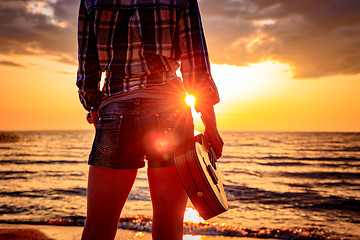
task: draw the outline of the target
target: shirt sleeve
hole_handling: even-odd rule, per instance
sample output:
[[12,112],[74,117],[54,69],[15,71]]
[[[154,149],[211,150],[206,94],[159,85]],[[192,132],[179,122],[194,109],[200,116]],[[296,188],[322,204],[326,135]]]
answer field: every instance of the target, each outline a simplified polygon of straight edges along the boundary
[[97,109],[100,103],[101,98],[102,94],[99,88],[101,78],[101,74],[97,52],[97,46],[94,31],[93,21],[91,19],[85,7],[84,1],[82,0],[80,4],[79,14],[78,21],[78,64],[77,79],[76,84],[79,89],[78,91],[80,100],[85,109],[89,111],[92,109]]
[[211,75],[209,58],[199,10],[197,0],[188,0],[185,4],[179,23],[179,45],[181,53],[180,62],[181,60],[181,71],[186,91],[190,94],[195,96],[196,98],[198,108],[196,108],[197,111],[201,111],[201,106],[210,105],[214,105],[219,102],[219,93]]

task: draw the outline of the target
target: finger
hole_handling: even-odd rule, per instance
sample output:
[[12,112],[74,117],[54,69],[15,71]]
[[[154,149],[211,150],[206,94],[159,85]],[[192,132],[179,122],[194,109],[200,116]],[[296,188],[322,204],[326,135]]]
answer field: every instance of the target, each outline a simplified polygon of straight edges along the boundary
[[218,146],[219,147],[214,148],[216,153],[217,159],[219,159],[222,155],[222,148]]
[[219,159],[222,155],[223,143],[222,139],[219,135],[215,136],[210,134],[206,134],[208,139],[210,143],[213,147],[216,153],[217,159]]
[[222,138],[219,136],[218,135],[217,144],[217,150],[218,156],[217,154],[218,159],[222,156],[223,148],[224,143],[223,142]]
[[98,118],[98,113],[94,111],[91,111],[90,114],[93,119]]
[[90,124],[93,124],[93,119],[91,118],[87,118],[87,122]]

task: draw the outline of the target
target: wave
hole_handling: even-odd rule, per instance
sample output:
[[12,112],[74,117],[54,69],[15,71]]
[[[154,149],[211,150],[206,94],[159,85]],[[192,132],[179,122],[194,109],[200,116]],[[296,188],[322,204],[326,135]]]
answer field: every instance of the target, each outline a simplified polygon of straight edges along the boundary
[[350,163],[352,164],[346,163],[338,163],[334,164],[328,163],[323,163],[319,164],[315,164],[321,167],[330,168],[341,168],[345,169],[350,168],[360,168],[360,163]]
[[291,178],[312,179],[319,179],[323,180],[328,179],[333,179],[344,180],[348,179],[355,180],[359,180],[360,178],[360,173],[356,172],[340,172],[328,171],[330,172],[325,171],[321,171],[314,172],[316,171],[312,172],[277,172],[273,174],[277,174],[275,175]]
[[13,148],[5,146],[0,146],[0,150],[9,150]]
[[[283,239],[293,239],[306,240],[304,239],[315,240],[332,239],[336,240],[344,237],[334,232],[319,228],[307,227],[287,229],[257,228],[243,228],[222,223],[202,222],[198,223],[190,222],[184,222],[184,234],[217,236],[242,237],[262,238]],[[0,223],[11,224],[21,224],[44,225],[76,226],[84,226],[85,221],[85,217],[81,216],[71,216],[58,219],[40,220],[41,221],[31,220],[0,220]],[[127,217],[121,217],[117,228],[123,229],[141,231],[151,232],[152,228],[152,220],[150,217],[140,216],[131,216]],[[352,238],[353,236],[349,235],[345,237]]]
[[86,188],[82,188],[78,187],[79,188],[63,189],[55,189],[50,192],[52,192],[58,194],[74,196],[74,195],[77,196],[86,196],[87,189]]
[[313,187],[331,187],[329,188],[338,187],[357,187],[360,185],[355,183],[354,183],[346,181],[347,180],[339,180],[341,181],[331,182],[326,182],[322,181],[321,183],[314,183],[308,184],[302,183],[304,184],[296,183],[283,183],[283,185],[286,185],[292,187],[298,188],[309,189]]
[[307,163],[295,162],[270,162],[268,163],[257,163],[257,164],[265,166],[304,166],[311,165]]
[[313,211],[336,210],[341,211],[345,214],[354,215],[358,220],[360,209],[360,200],[352,198],[345,198],[337,196],[322,196],[315,192],[283,192],[267,191],[262,189],[246,187],[247,186],[225,185],[224,187],[227,195],[230,201],[238,201],[246,203],[251,203],[269,205],[282,206],[288,208],[300,209],[304,210]]
[[0,160],[0,165],[11,164],[21,165],[36,164],[82,164],[87,162],[85,160],[79,161],[81,160]]
[[268,160],[285,160],[304,161],[338,161],[351,162],[355,162],[360,161],[360,158],[356,157],[335,157],[331,158],[327,157],[313,157],[315,158],[309,157],[298,157],[280,156],[270,156],[266,157],[259,157],[255,159]]
[[5,180],[26,179],[31,179],[35,176],[36,177],[63,177],[69,179],[70,176],[72,180],[74,177],[78,177],[82,178],[84,177],[84,173],[76,173],[68,171],[44,171],[40,172],[28,171],[0,171],[0,180]]
[[4,180],[19,179],[28,179],[28,177],[23,175],[27,175],[36,174],[36,172],[30,171],[0,171],[0,180]]
[[[325,168],[352,168],[360,168],[360,163],[358,162],[352,161],[351,163],[347,162],[325,163],[314,163],[307,163],[299,161],[275,161],[271,162],[256,162],[256,164],[263,166],[283,167],[292,167],[299,166],[297,167],[308,166],[317,166]],[[250,164],[254,162],[249,161],[242,161],[242,163],[245,163]],[[226,160],[225,163],[228,163]],[[228,161],[230,162],[229,163],[234,163],[232,162]]]
[[55,197],[58,199],[60,199],[66,196],[86,196],[87,189],[85,188],[71,188],[69,189],[58,189],[42,190],[22,191],[18,191],[0,192],[0,196],[16,197],[16,198],[20,197],[35,198],[42,198],[51,197],[51,198]]
[[[242,164],[244,160],[267,160],[271,161],[278,160],[288,160],[287,164],[291,164],[290,161],[308,161],[310,162],[315,161],[319,161],[328,162],[333,161],[340,162],[338,161],[347,162],[359,162],[360,160],[360,156],[358,157],[300,157],[280,156],[273,156],[257,157],[251,158],[247,156],[233,155],[228,155],[224,154],[221,158],[220,162],[222,162],[226,159],[234,159],[241,160]],[[264,165],[268,164],[272,164],[274,162],[269,162],[271,163],[258,163]],[[305,165],[308,163],[298,163],[301,164]],[[245,163],[251,163],[251,161],[247,162]]]
[[242,158],[238,156],[230,155],[224,155],[220,158],[223,159],[244,159],[246,158]]
[[226,147],[262,147],[265,146],[258,143],[225,143]]
[[360,151],[360,147],[356,147],[358,146],[354,147],[343,147],[325,148],[320,147],[318,148],[302,148],[298,149],[298,151],[305,152],[354,152],[358,153]]
[[[37,158],[35,157],[42,158],[50,158],[50,159],[55,157],[60,158],[78,158],[83,156],[86,155],[84,152],[78,152],[68,151],[70,152],[60,154],[59,152],[47,153],[22,153],[11,153],[0,155],[3,157],[7,159],[11,158],[15,158],[19,157],[23,159],[25,159],[22,157],[30,157]],[[58,150],[60,151],[64,150],[62,149],[64,148],[60,149]]]

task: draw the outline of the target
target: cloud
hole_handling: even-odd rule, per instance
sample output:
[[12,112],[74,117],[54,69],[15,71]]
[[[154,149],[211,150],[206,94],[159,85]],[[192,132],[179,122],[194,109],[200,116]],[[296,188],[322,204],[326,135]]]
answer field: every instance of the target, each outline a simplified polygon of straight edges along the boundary
[[11,61],[5,60],[0,60],[0,65],[2,65],[14,67],[20,67],[24,68],[25,66],[22,65]]
[[[289,64],[294,68],[295,78],[313,78],[341,74],[356,74],[360,72],[360,0],[303,0],[299,1],[279,0],[199,0],[200,8],[212,63],[222,64],[224,63],[242,66],[266,60],[274,60]],[[33,54],[50,56],[60,62],[71,64],[76,64],[77,44],[76,34],[79,0],[0,0],[0,54]]]
[[66,75],[73,75],[73,77],[75,73],[74,72],[62,71],[58,71],[55,73]]
[[340,74],[355,74],[360,72],[360,1],[354,0],[345,1],[341,0],[304,0],[300,1],[278,0],[224,0],[220,3],[216,0],[201,0],[199,2],[210,52],[211,60],[215,63],[225,63],[239,65],[245,65],[252,62],[257,62],[267,59],[277,60],[291,64],[295,71],[295,77],[302,78],[310,78]]
[[0,3],[0,54],[25,54],[50,55],[74,64],[76,63],[76,25],[79,1],[67,0],[52,1],[40,0],[36,1],[32,0],[2,0]]

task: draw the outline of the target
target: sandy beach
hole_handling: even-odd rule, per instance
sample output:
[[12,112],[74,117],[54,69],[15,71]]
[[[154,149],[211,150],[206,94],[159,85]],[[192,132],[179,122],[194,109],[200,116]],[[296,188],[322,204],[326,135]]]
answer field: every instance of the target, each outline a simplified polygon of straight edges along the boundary
[[[35,225],[13,224],[0,224],[0,240],[9,239],[15,239],[48,240],[80,240],[83,227],[71,226]],[[120,229],[118,229],[117,234],[115,240],[127,240],[136,239],[147,240],[151,240],[151,233]],[[227,240],[244,239],[237,237],[211,236],[199,235],[184,235],[183,240]],[[251,240],[256,238],[246,238],[246,240]]]
[[[34,225],[25,225],[9,224],[0,225],[0,239],[22,239],[45,240],[51,239],[54,240],[77,240],[81,239],[81,236],[83,227],[72,226]],[[145,239],[143,240],[151,239],[151,233],[145,232],[139,232],[135,231],[118,229],[117,235],[115,239],[117,240],[140,239]]]

